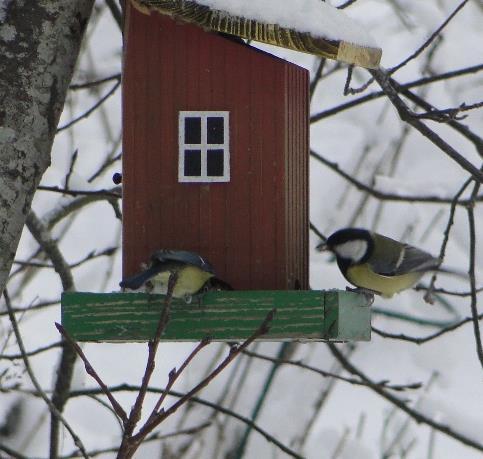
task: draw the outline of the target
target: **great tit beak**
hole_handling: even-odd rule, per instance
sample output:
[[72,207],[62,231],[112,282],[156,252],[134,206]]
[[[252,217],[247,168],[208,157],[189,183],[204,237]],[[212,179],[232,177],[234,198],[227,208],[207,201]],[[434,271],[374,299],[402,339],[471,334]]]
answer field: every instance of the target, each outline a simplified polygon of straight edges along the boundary
[[316,247],[316,250],[320,251],[318,252],[328,251],[329,249],[326,242],[325,241],[321,241]]

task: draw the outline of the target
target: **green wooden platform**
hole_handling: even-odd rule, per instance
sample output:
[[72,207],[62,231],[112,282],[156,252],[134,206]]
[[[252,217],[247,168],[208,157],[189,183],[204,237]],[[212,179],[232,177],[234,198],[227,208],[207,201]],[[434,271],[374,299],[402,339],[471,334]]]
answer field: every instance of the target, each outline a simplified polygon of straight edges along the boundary
[[[181,300],[173,300],[168,326],[161,337],[161,341],[197,341],[208,336],[217,341],[239,341],[247,338],[254,332],[271,309],[276,308],[276,313],[268,333],[260,339],[268,341],[370,341],[370,307],[366,296],[351,292],[333,290],[329,291],[231,291],[209,292],[203,296],[199,305],[195,298],[190,305]],[[95,293],[67,292],[62,295],[62,324],[73,338],[78,341],[101,342],[140,342],[149,340],[153,337],[165,300],[165,296],[140,293]]]

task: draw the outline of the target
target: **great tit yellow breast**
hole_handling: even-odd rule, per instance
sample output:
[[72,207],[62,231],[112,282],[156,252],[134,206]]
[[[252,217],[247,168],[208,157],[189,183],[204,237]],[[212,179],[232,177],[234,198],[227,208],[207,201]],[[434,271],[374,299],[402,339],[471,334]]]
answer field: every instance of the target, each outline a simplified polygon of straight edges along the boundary
[[404,274],[392,276],[385,276],[374,272],[367,263],[350,266],[346,269],[344,274],[347,280],[355,286],[371,290],[380,294],[384,297],[389,298],[401,291],[412,287],[422,276],[424,272],[412,272]]

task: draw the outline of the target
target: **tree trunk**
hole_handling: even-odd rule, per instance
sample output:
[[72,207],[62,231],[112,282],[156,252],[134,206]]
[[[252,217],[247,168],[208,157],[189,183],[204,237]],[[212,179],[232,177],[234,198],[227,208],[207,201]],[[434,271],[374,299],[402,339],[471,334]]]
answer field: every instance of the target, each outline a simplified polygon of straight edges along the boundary
[[4,288],[18,244],[22,229],[30,209],[32,198],[44,172],[50,163],[50,152],[69,83],[71,79],[84,31],[95,0],[51,0],[29,1],[6,0],[0,7],[0,207],[0,295]]

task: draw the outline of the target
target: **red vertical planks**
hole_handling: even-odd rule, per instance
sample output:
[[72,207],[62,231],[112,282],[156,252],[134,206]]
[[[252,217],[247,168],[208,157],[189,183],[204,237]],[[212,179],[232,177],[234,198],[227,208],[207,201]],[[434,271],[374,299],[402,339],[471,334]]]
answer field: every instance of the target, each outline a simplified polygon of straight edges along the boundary
[[[219,275],[238,289],[292,289],[294,278],[298,278],[303,287],[307,287],[306,244],[307,222],[303,219],[307,209],[307,115],[307,72],[287,62],[244,44],[237,43],[191,25],[184,25],[159,14],[144,15],[128,6],[123,86],[123,275],[134,273],[155,249],[164,248],[194,250],[207,257],[213,264]],[[230,153],[231,181],[227,183],[178,183],[178,123],[179,111],[228,111],[230,119]]]

